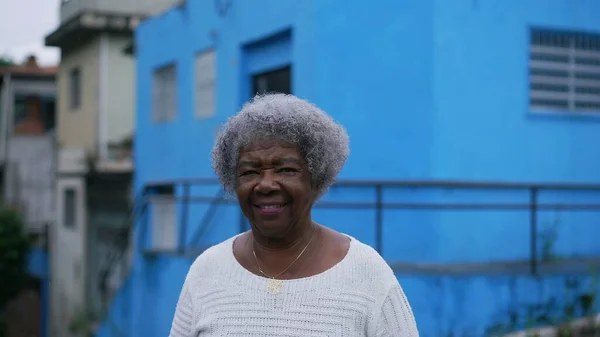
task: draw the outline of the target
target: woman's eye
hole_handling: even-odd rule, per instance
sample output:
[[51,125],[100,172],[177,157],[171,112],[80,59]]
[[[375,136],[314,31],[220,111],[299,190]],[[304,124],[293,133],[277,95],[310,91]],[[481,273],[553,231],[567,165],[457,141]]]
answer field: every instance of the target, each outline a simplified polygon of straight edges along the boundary
[[282,168],[278,170],[279,172],[284,173],[292,173],[297,172],[297,170],[293,168]]
[[241,173],[240,176],[246,176],[256,174],[258,173],[255,171],[245,171]]

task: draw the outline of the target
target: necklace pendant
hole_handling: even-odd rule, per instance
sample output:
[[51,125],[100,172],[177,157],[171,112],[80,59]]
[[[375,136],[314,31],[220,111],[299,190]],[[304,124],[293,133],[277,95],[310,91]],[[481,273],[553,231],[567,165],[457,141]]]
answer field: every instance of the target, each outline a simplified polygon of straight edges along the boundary
[[270,279],[267,284],[267,289],[269,292],[270,293],[274,295],[279,294],[283,285],[283,281],[281,280],[274,279]]

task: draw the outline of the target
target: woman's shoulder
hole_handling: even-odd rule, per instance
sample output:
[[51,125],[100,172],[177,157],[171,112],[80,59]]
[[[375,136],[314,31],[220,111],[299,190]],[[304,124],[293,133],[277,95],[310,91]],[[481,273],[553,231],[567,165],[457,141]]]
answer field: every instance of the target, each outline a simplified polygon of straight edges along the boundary
[[388,287],[397,282],[397,279],[392,269],[382,256],[373,248],[369,245],[363,243],[355,238],[351,237],[351,247],[347,262],[351,269],[355,271],[363,279],[367,282],[381,283],[381,286]]
[[237,236],[235,236],[226,240],[216,244],[208,248],[195,258],[189,269],[188,275],[199,275],[197,274],[209,275],[219,270],[231,267],[233,263],[233,257],[232,248],[233,242]]

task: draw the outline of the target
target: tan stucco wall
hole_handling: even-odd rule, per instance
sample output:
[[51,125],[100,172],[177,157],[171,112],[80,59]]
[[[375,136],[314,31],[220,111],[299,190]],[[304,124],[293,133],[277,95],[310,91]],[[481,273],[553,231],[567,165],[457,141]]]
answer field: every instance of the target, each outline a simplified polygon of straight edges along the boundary
[[123,53],[124,48],[132,42],[130,37],[115,36],[110,39],[108,45],[108,71],[107,106],[106,117],[108,126],[107,135],[107,142],[120,142],[126,137],[132,134],[134,128],[135,102],[135,61],[134,57]]
[[[99,39],[97,38],[86,43],[76,50],[71,52],[62,54],[58,76],[57,133],[58,145],[62,148],[82,148],[93,153],[96,149],[98,105],[98,71]],[[78,109],[70,109],[70,71],[76,67],[80,67],[81,77],[81,103]]]

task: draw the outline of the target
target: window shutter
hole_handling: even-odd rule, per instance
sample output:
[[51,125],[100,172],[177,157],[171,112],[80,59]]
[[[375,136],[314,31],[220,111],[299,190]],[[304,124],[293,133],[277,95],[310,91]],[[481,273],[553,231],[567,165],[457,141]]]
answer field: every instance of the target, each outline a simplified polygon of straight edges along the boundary
[[530,106],[531,110],[549,110],[571,112],[600,112],[600,36],[580,33],[571,33],[548,31],[533,31],[531,36],[529,68]]
[[197,54],[195,65],[195,113],[198,118],[207,118],[213,116],[215,112],[215,97],[216,92],[215,88],[216,76],[216,66],[215,53],[213,49]]

